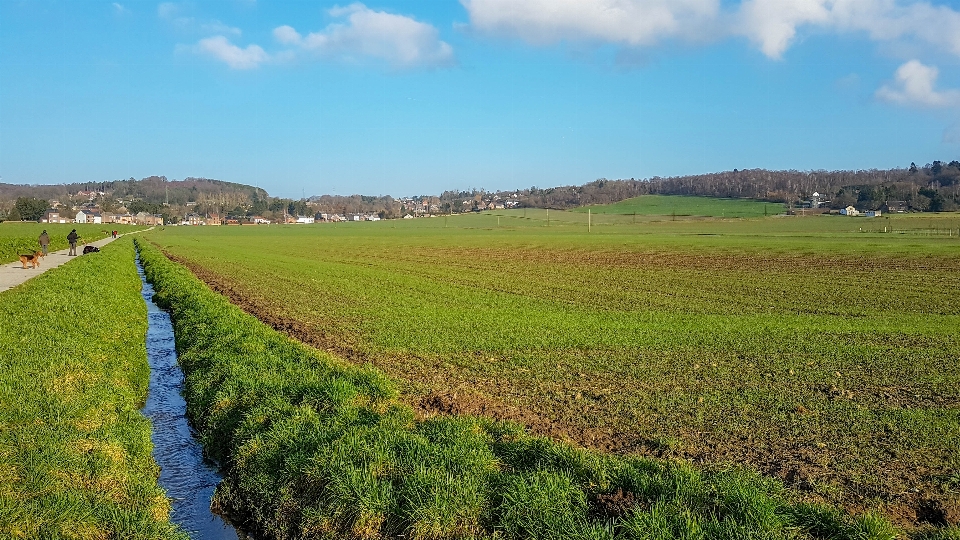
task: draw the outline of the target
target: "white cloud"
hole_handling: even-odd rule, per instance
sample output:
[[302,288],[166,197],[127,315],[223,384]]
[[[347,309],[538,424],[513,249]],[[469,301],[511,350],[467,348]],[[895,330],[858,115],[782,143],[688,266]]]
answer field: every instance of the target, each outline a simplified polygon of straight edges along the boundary
[[934,88],[940,71],[934,66],[927,66],[916,60],[910,60],[899,67],[895,74],[895,82],[891,85],[885,85],[876,91],[876,96],[881,100],[896,104],[927,107],[943,107],[960,106],[960,90],[956,89],[943,90],[939,91]]
[[825,4],[827,0],[747,0],[741,6],[740,15],[742,32],[758,44],[762,52],[770,58],[779,58],[792,42],[796,34],[798,26],[805,24],[827,24],[830,20],[830,13]]
[[258,45],[250,45],[245,48],[241,48],[233,44],[224,36],[215,36],[200,40],[197,46],[198,51],[224,62],[234,69],[252,69],[257,67],[261,64],[270,60],[270,56]]
[[516,37],[535,44],[545,44],[568,40],[606,42],[630,46],[649,45],[666,38],[677,37],[696,39],[702,36],[702,31],[718,19],[720,12],[719,0],[460,0],[469,13],[472,27],[483,32]]
[[346,21],[332,24],[323,30],[303,36],[290,26],[282,26],[274,29],[274,36],[281,44],[299,47],[305,51],[315,52],[321,56],[347,62],[363,62],[371,59],[384,62],[395,68],[408,68],[424,66],[445,66],[454,63],[453,47],[439,39],[439,32],[434,26],[405,16],[372,10],[358,2],[345,7],[335,7],[328,12],[332,16]]
[[907,42],[960,56],[960,12],[948,5],[934,5],[926,0],[743,0],[737,3],[714,0],[460,0],[468,12],[471,27],[480,32],[517,38],[536,44],[576,41],[612,43],[626,48],[651,45],[670,39],[694,42],[741,36],[748,38],[768,57],[778,59],[794,42],[802,29],[839,33],[859,33],[876,42]]
[[131,11],[121,4],[120,3],[114,2],[112,5],[114,9],[117,14],[124,14],[131,13],[129,12]]
[[906,2],[895,0],[744,0],[739,11],[739,26],[735,31],[753,40],[768,57],[779,59],[792,43],[799,28],[804,26],[842,33],[864,33],[872,40],[881,42],[910,41],[960,56],[960,12],[946,6],[935,6],[926,1]]
[[227,25],[218,20],[211,20],[210,22],[199,24],[199,31],[206,34],[231,34],[239,37],[242,34],[241,29]]
[[285,26],[278,27],[274,29],[273,34],[276,40],[282,44],[287,45],[298,45],[302,43],[302,37],[295,29],[290,26],[284,25]]

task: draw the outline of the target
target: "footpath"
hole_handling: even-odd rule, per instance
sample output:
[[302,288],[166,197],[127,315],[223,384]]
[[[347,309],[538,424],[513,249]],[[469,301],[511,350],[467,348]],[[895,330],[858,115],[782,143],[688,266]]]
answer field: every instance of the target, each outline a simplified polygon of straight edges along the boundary
[[[22,268],[22,263],[18,261],[11,263],[0,265],[0,292],[10,289],[42,273],[65,264],[74,258],[68,255],[70,249],[64,249],[59,251],[51,252],[46,256],[41,258],[39,268],[33,268],[28,264],[26,269]],[[101,248],[116,239],[108,235],[108,237],[86,244],[77,244],[77,257],[81,257],[84,245],[89,245]],[[117,237],[119,238],[126,235],[122,234]]]

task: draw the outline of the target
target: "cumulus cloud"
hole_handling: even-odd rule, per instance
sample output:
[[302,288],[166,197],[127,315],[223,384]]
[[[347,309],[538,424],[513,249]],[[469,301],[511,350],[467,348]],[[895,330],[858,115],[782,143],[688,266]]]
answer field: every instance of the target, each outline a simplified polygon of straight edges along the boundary
[[960,106],[960,90],[954,89],[937,91],[935,87],[939,72],[935,66],[927,66],[916,60],[910,60],[899,67],[895,74],[895,80],[892,84],[883,86],[877,90],[876,95],[881,100],[896,104],[936,108],[943,107]]
[[253,69],[270,60],[270,56],[259,46],[252,44],[243,49],[232,43],[225,36],[216,36],[200,40],[197,46],[197,50],[202,53],[224,62],[233,69]]
[[878,42],[907,41],[960,56],[960,11],[946,5],[934,5],[926,0],[746,0],[736,3],[715,0],[460,0],[469,14],[471,28],[480,32],[517,38],[536,44],[546,44],[564,41],[588,41],[617,44],[626,48],[651,45],[671,38],[688,42],[722,39],[733,36],[743,36],[751,41],[768,57],[778,60],[795,41],[802,29],[839,33],[858,33]]
[[925,1],[907,3],[896,0],[745,0],[739,9],[738,26],[734,30],[754,41],[766,56],[779,59],[792,43],[801,26],[841,33],[861,33],[878,42],[910,41],[960,56],[960,12],[946,6],[935,6]]
[[439,32],[434,26],[405,16],[372,10],[358,2],[345,7],[335,7],[329,11],[330,16],[345,20],[330,25],[321,31],[302,35],[290,26],[280,26],[272,32],[279,43],[317,54],[323,57],[349,62],[363,62],[371,59],[384,62],[395,68],[430,67],[446,66],[454,62],[453,47],[439,39]]
[[705,27],[712,24],[720,14],[719,0],[460,0],[470,15],[471,25],[478,31],[514,37],[536,44],[545,44],[568,40],[606,42],[632,46],[649,45],[665,38],[676,37],[696,38]]

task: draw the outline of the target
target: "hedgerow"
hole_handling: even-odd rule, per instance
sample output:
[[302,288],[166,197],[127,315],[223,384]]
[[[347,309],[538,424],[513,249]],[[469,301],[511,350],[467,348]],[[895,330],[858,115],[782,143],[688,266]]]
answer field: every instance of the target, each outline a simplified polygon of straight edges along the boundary
[[531,436],[516,424],[471,417],[446,416],[418,419],[412,409],[398,401],[396,384],[370,366],[355,366],[278,334],[212,291],[181,266],[166,259],[154,246],[139,245],[146,275],[157,291],[155,301],[171,311],[180,361],[184,369],[187,409],[208,455],[220,464],[224,476],[213,501],[244,528],[266,538],[489,538],[512,539],[713,538],[895,538],[891,524],[872,514],[851,517],[833,508],[792,502],[780,483],[737,468],[697,469],[684,462],[606,455],[548,439]]
[[113,242],[96,255],[78,257],[59,269],[50,271],[0,295],[0,538],[185,539],[169,521],[170,503],[157,483],[159,471],[151,455],[150,423],[139,411],[147,395],[149,375],[145,346],[146,310],[140,294],[141,283],[136,271],[132,242]]

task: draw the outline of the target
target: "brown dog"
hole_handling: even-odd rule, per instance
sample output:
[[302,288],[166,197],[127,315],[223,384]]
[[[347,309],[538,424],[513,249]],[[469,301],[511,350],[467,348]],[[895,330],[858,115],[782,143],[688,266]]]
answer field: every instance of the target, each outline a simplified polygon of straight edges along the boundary
[[26,270],[28,262],[32,268],[39,268],[39,261],[43,254],[41,251],[37,251],[32,254],[21,254],[19,258],[22,264],[22,268]]

